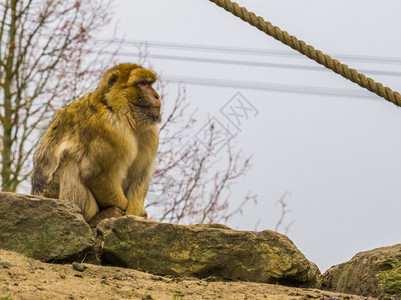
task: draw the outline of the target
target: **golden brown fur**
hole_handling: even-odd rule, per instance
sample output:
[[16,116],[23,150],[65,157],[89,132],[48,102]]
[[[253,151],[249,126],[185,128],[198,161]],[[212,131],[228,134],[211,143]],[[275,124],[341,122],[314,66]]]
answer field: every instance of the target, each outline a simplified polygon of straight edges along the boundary
[[69,201],[78,205],[81,209],[86,220],[90,221],[100,210],[114,206],[124,211],[129,215],[146,216],[144,202],[152,173],[159,140],[157,123],[161,120],[160,107],[160,98],[151,86],[157,79],[154,72],[133,64],[120,64],[105,73],[97,89],[56,113],[34,154],[34,167],[32,177],[32,193],[45,196]]

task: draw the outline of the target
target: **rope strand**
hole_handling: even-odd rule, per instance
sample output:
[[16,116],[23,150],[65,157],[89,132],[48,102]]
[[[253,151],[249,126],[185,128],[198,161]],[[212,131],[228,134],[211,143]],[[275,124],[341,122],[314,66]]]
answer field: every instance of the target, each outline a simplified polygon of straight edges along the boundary
[[287,31],[282,31],[279,27],[273,26],[270,22],[266,21],[261,17],[256,16],[253,12],[249,12],[246,8],[240,6],[236,3],[229,0],[209,0],[229,12],[262,31],[302,54],[331,70],[349,80],[387,100],[398,106],[401,106],[401,95],[397,92],[372,79],[340,62],[319,50],[317,50],[312,46],[307,44],[303,41],[298,39],[294,36],[289,35]]

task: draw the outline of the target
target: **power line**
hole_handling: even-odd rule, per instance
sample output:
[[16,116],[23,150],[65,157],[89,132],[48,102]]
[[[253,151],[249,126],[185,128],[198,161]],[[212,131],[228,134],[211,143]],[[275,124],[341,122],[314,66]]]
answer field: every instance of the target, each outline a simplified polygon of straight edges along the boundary
[[379,99],[376,95],[369,93],[364,93],[357,90],[334,88],[323,88],[307,86],[282,84],[264,83],[258,82],[236,81],[216,79],[210,79],[165,75],[160,77],[168,82],[182,83],[196,85],[236,88],[247,89],[281,92],[289,93],[334,96],[357,98],[374,99],[378,100]]
[[[168,82],[183,83],[195,85],[236,88],[260,90],[282,92],[289,93],[334,96],[371,99],[377,99],[376,95],[368,93],[364,93],[356,90],[333,88],[323,88],[307,86],[253,82],[211,79],[165,75],[161,77]],[[146,56],[151,58],[180,61],[186,61],[208,63],[215,63],[237,65],[291,69],[310,70],[316,71],[318,70],[327,70],[319,66],[305,66],[293,64],[288,64],[270,63],[236,60],[205,58],[182,56],[151,54],[147,53]],[[361,72],[372,74],[376,74],[392,76],[401,76],[401,72],[396,72],[388,71],[360,69]],[[120,52],[117,55],[133,57],[131,56],[140,57],[140,53]],[[131,43],[139,45],[141,41],[118,41],[121,43]],[[115,52],[107,51],[103,51],[102,54],[115,54]],[[105,42],[118,42],[117,41],[98,40]],[[170,43],[156,43],[165,45]],[[290,55],[297,55],[295,52]],[[222,48],[226,49],[226,47],[217,47]],[[194,47],[198,47],[196,44]]]
[[[97,41],[106,43],[136,46],[146,45],[155,48],[174,49],[194,51],[214,52],[227,53],[252,55],[271,56],[277,56],[299,58],[304,57],[295,51],[272,50],[268,49],[249,48],[216,46],[195,44],[172,43],[164,42],[145,41],[137,40],[119,40],[97,39],[95,40]],[[401,58],[393,57],[369,56],[360,56],[344,54],[330,54],[335,58],[349,61],[353,61],[367,63],[392,64],[401,65]]]
[[[231,65],[249,66],[256,67],[278,68],[283,69],[310,70],[308,71],[327,71],[329,70],[321,66],[309,66],[293,64],[270,63],[262,62],[247,61],[237,60],[217,59],[211,58],[205,58],[182,56],[167,55],[153,54],[146,54],[146,57],[156,59],[168,60],[181,61],[196,62],[205,63],[213,63]],[[388,71],[365,69],[358,69],[358,71],[363,73],[376,75],[397,76],[401,76],[401,72]],[[140,57],[140,53],[123,52],[119,52],[118,55],[124,56],[135,57]],[[108,51],[103,51],[103,54],[114,54],[114,52]]]

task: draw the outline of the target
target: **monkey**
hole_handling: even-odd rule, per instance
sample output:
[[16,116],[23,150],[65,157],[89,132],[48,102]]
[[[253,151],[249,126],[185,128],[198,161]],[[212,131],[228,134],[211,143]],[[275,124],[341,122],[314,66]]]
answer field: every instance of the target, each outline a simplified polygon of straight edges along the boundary
[[147,217],[144,203],[152,174],[159,143],[159,132],[157,124],[161,122],[161,98],[151,85],[158,79],[153,71],[131,63],[124,63],[116,66],[105,72],[96,90],[88,94],[57,111],[40,141],[34,153],[33,170],[31,178],[32,194],[69,201],[77,205],[81,210],[85,219],[89,224],[91,219],[104,210],[121,211],[127,215]]

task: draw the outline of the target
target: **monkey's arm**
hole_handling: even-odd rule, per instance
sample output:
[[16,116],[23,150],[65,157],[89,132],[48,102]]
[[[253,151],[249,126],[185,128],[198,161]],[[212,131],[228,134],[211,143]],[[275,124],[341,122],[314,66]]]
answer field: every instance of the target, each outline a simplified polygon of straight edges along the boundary
[[146,197],[153,172],[154,166],[159,140],[158,130],[157,126],[153,126],[141,134],[138,134],[138,138],[141,142],[136,162],[128,173],[128,182],[131,183],[126,193],[128,201],[128,205],[126,215],[147,216],[144,206],[144,202]]

